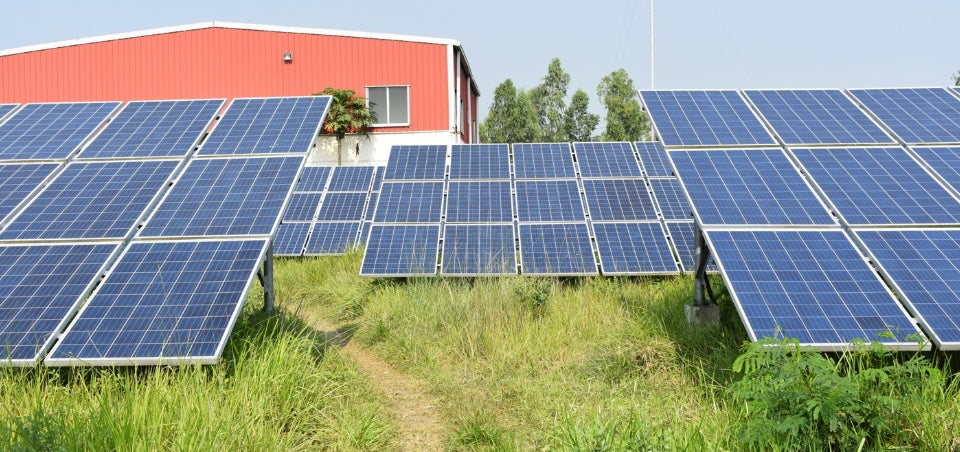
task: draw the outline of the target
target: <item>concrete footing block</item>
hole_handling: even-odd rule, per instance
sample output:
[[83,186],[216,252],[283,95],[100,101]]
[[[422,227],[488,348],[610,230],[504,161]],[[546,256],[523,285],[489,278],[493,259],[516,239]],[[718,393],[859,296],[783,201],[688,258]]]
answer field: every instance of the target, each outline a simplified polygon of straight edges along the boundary
[[685,313],[688,324],[693,325],[714,326],[720,324],[720,311],[718,305],[713,304],[698,306],[691,304],[687,304],[685,307]]

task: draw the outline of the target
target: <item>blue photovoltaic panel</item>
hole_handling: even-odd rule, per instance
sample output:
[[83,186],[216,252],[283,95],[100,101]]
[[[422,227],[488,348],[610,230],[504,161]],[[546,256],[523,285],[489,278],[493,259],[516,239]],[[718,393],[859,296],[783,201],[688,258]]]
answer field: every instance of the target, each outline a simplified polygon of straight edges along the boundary
[[479,223],[512,222],[513,218],[511,187],[509,181],[478,181],[460,182],[450,181],[448,189],[446,221],[450,223]]
[[146,365],[191,363],[212,364],[219,358],[242,306],[253,278],[262,262],[268,239],[252,240],[152,242],[133,242],[121,256],[47,358],[47,365]]
[[[907,337],[920,331],[842,230],[767,230],[763,231],[705,231],[706,236],[751,338],[796,338],[801,345],[814,346],[823,350],[834,350],[849,347],[852,340],[877,341],[899,348],[917,350],[918,342]],[[888,331],[894,338],[884,337]]]
[[571,221],[585,221],[585,214],[578,185],[576,180],[530,180],[530,181],[516,181],[516,191],[518,218],[520,222],[548,222]]
[[916,144],[923,143],[960,143],[960,100],[950,94],[945,88],[905,88],[903,89],[881,89],[851,90],[850,92],[906,143]]
[[221,159],[195,159],[187,166],[176,185],[172,187],[142,230],[140,235],[148,237],[169,237],[260,234],[271,234],[298,173],[305,160],[305,156],[288,156],[284,157],[260,157]]
[[323,202],[317,215],[317,221],[359,221],[363,219],[364,213],[364,208],[367,202],[368,194],[351,192],[345,193],[328,192],[324,197]]
[[128,103],[80,155],[80,158],[139,158],[183,156],[190,152],[223,106],[224,100],[145,101]]
[[308,222],[286,222],[279,225],[273,243],[273,252],[275,256],[301,256],[312,224]]
[[440,225],[386,225],[374,224],[371,229],[360,271],[361,276],[400,276],[433,275],[437,272],[437,261],[439,250]]
[[287,206],[282,218],[285,221],[311,221],[315,219],[322,194],[320,193],[293,193]]
[[900,147],[883,148],[863,148],[793,149],[794,154],[837,209],[839,214],[851,225],[916,224],[960,224],[960,203],[940,184]]
[[676,167],[681,180],[703,225],[835,225],[833,218],[782,150],[778,149],[670,151],[670,155]]
[[657,220],[657,214],[644,179],[602,179],[596,180],[584,179],[583,184],[588,210],[593,221]]
[[680,272],[660,222],[600,223],[594,221],[593,226],[601,268],[604,275],[621,275],[651,273],[659,274]]
[[361,223],[357,221],[355,222],[319,222],[314,225],[314,229],[304,251],[304,255],[321,255],[342,254],[351,247],[355,246],[357,242],[358,231]]
[[519,227],[520,255],[523,273],[527,275],[585,275],[598,273],[588,229],[586,223],[544,224],[525,224],[521,223]]
[[510,179],[510,170],[509,165],[510,161],[509,148],[508,144],[473,144],[469,145],[452,145],[451,157],[450,180],[478,180],[501,179]]
[[27,164],[10,164],[0,165],[0,223],[29,195],[40,188],[40,184],[60,165],[56,163],[41,164],[37,163],[29,163]]
[[912,148],[926,163],[950,185],[956,190],[960,191],[960,147],[917,148]]
[[641,177],[641,169],[631,144],[627,142],[583,142],[573,144],[580,170],[581,177],[586,178],[621,177]]
[[309,166],[304,168],[299,180],[295,186],[294,192],[320,192],[324,191],[330,174],[332,171],[332,167],[311,167]]
[[649,179],[653,194],[664,220],[692,220],[692,209],[686,196],[678,179],[672,178],[668,179]]
[[369,234],[372,223],[371,221],[364,221],[361,225],[358,241],[359,245],[365,246],[369,237]]
[[374,221],[378,223],[439,223],[442,215],[443,188],[444,182],[389,182],[383,184],[377,204]]
[[381,190],[382,185],[384,176],[386,169],[384,166],[376,166],[375,169],[375,174],[373,182],[371,189],[376,192]]
[[0,104],[0,121],[2,121],[5,117],[7,115],[19,106],[19,104]]
[[80,239],[123,238],[128,235],[163,187],[167,184],[179,162],[169,161],[140,161],[71,163],[19,214],[13,219],[0,236],[2,240],[19,239]]
[[93,286],[108,260],[117,248],[118,244],[71,244],[57,245],[0,246],[0,365],[32,365],[49,346],[58,332],[64,327],[68,317],[76,310],[85,295]]
[[447,224],[445,228],[441,267],[441,274],[468,276],[512,274],[517,273],[516,252],[513,224],[458,225]]
[[522,143],[513,145],[515,175],[516,179],[541,179],[576,178],[576,173],[570,143]]
[[390,181],[401,180],[443,180],[445,172],[447,145],[422,145],[420,146],[393,146],[385,169],[384,180]]
[[374,175],[374,167],[370,166],[348,166],[344,167],[338,167],[334,169],[328,189],[328,191],[347,191],[366,192],[370,190],[371,180]]
[[935,344],[942,350],[960,350],[960,266],[957,259],[960,254],[960,229],[913,229],[909,230],[878,230],[856,231],[882,269],[893,282],[898,292],[904,297]]
[[651,177],[670,177],[674,176],[673,169],[666,151],[660,142],[636,142],[635,144],[646,176]]
[[[674,222],[665,222],[669,234],[672,242],[677,251],[677,253],[681,267],[684,272],[691,272],[695,271],[696,248],[695,235],[695,224],[691,221],[678,221]],[[707,271],[716,271],[716,267],[712,257],[708,260]]]
[[121,104],[117,102],[99,102],[97,103],[53,103],[27,104],[0,126],[0,160],[25,159],[65,159],[83,143],[110,115]]
[[736,91],[639,91],[664,146],[698,146],[775,145],[775,141],[749,107]]
[[783,141],[786,145],[805,144],[891,144],[895,141],[887,134],[839,90],[750,90],[745,93]]
[[365,211],[363,219],[367,221],[371,221],[373,220],[379,196],[379,192],[372,192],[369,197]]
[[234,99],[198,153],[202,155],[272,154],[281,153],[307,153],[323,122],[330,99],[330,96],[307,96],[305,97],[259,98]]

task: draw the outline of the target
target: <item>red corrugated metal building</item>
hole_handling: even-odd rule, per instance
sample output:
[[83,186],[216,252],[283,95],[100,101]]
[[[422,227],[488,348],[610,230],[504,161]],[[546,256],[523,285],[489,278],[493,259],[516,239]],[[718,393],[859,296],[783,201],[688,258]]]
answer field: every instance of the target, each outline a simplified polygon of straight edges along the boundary
[[[215,22],[197,24],[75,40],[0,51],[0,103],[250,97],[308,95],[329,87],[353,90],[375,102],[379,120],[372,141],[360,140],[361,151],[350,155],[352,161],[385,161],[390,145],[410,143],[468,143],[478,141],[477,116],[478,90],[461,44],[455,40],[409,36]],[[336,157],[329,152],[320,152],[313,160],[320,161]]]

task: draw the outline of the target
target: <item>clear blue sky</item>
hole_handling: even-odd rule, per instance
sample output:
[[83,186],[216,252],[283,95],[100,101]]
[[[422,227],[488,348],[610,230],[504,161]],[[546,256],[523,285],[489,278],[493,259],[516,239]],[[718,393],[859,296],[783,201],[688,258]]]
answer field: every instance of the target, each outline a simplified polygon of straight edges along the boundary
[[[167,0],[156,2],[92,0],[57,2],[14,2],[4,5],[0,21],[0,49],[211,20],[405,34],[457,39],[462,42],[481,90],[481,115],[485,115],[496,86],[509,77],[522,89],[535,86],[545,73],[550,60],[557,56],[572,77],[571,91],[580,86],[590,94],[592,110],[598,111],[595,89],[602,76],[622,66],[629,72],[638,88],[650,87],[650,0],[548,1],[489,0],[478,2],[369,0],[361,2],[262,0]],[[959,0],[792,0],[655,0],[656,88],[843,88],[948,85],[951,74],[960,69],[960,48],[957,44],[960,9]],[[338,4],[356,5],[348,10]]]

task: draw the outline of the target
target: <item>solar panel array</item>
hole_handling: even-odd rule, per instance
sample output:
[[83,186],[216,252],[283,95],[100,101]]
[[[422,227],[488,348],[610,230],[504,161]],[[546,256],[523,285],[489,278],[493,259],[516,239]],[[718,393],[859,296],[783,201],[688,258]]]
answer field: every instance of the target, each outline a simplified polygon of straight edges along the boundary
[[772,128],[786,145],[832,144],[837,145],[862,143],[879,144],[893,144],[893,139],[887,134],[849,99],[839,90],[750,90],[743,92],[757,108],[762,116],[768,120]]
[[0,109],[0,192],[0,361],[8,365],[32,365],[43,359],[49,365],[131,365],[209,363],[218,359],[254,277],[263,262],[281,214],[323,118],[329,98],[235,99],[234,106],[259,104],[263,108],[234,108],[217,124],[199,151],[195,151],[223,106],[224,100],[130,102],[118,110],[120,102],[27,104],[3,119],[7,109]]
[[719,91],[640,91],[640,95],[643,100],[650,115],[654,120],[654,128],[665,146],[703,147],[708,146],[733,146],[776,145],[775,141],[738,92],[726,90]]

